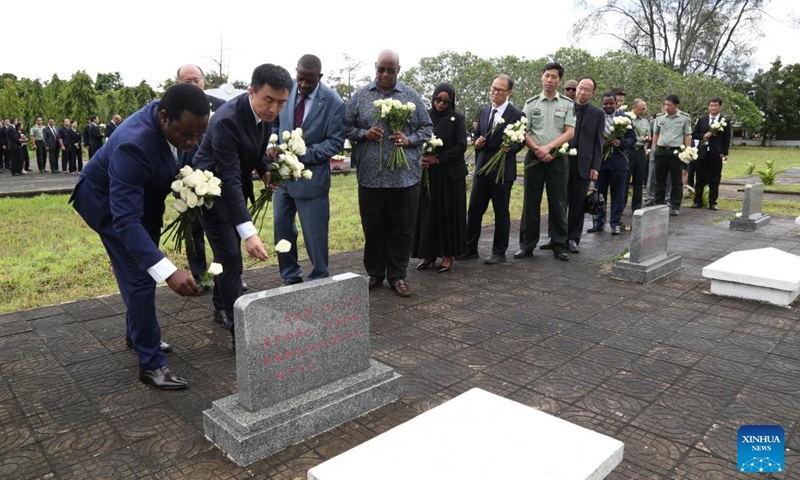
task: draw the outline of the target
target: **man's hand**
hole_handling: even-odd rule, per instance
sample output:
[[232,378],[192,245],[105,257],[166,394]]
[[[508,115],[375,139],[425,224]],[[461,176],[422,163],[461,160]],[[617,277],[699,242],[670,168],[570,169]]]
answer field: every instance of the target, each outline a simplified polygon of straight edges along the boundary
[[265,188],[266,188],[270,189],[273,193],[277,191],[278,187],[278,183],[270,183],[271,179],[271,173],[269,170],[262,178],[263,183],[264,181]]
[[[537,158],[543,161],[549,162],[553,158],[549,155],[551,150],[549,146],[543,145],[535,149],[534,153]],[[547,160],[545,160],[546,157],[551,157]]]
[[368,140],[378,142],[382,141],[383,137],[383,130],[381,126],[376,126],[371,128],[365,133],[364,138]]
[[421,160],[423,168],[427,168],[432,165],[438,164],[438,158],[434,155],[426,154],[424,155],[423,155]]
[[268,260],[267,252],[261,240],[257,234],[249,236],[245,241],[245,247],[248,254],[252,257],[257,258],[263,261]]
[[598,176],[598,171],[594,169],[590,169],[590,180],[594,181],[597,180]]
[[269,161],[269,162],[273,162],[277,156],[277,149],[274,147],[268,147],[265,152],[266,156]]
[[406,147],[410,145],[410,141],[408,139],[402,132],[393,132],[389,137],[393,144],[400,147]]
[[181,270],[177,270],[165,280],[169,288],[181,296],[196,296],[199,292],[197,286],[191,275],[188,274]]
[[481,149],[485,146],[486,140],[484,136],[481,136],[476,139],[474,143],[475,149]]

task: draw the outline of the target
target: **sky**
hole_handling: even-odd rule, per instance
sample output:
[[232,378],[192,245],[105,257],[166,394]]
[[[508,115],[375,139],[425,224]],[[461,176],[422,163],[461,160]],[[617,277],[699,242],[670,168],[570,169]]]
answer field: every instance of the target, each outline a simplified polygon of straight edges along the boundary
[[[470,52],[484,58],[508,55],[536,59],[567,46],[582,48],[597,56],[618,46],[608,37],[587,38],[578,43],[571,39],[571,24],[582,15],[571,0],[461,3],[414,0],[381,3],[358,0],[331,1],[307,0],[298,4],[248,0],[203,2],[178,0],[120,0],[102,3],[83,3],[74,8],[52,0],[39,0],[27,20],[2,23],[3,38],[17,43],[15,51],[7,47],[0,56],[0,70],[22,77],[49,80],[53,73],[66,80],[79,70],[84,70],[94,79],[98,72],[120,72],[124,84],[132,87],[145,80],[155,88],[174,75],[179,66],[193,62],[205,70],[218,70],[215,60],[223,59],[223,70],[231,80],[249,81],[253,69],[264,62],[285,66],[292,74],[298,58],[307,52],[321,57],[325,75],[344,67],[344,53],[365,65],[361,75],[372,75],[371,69],[381,49],[389,48],[398,51],[403,69],[415,66],[421,58],[435,56],[445,51]],[[757,40],[756,67],[766,69],[778,54],[784,63],[800,63],[800,29],[789,28],[787,19],[800,10],[791,0],[771,0],[762,26],[765,36]],[[533,29],[531,19],[542,14],[542,5],[547,4],[547,20]],[[295,12],[290,5],[301,7],[303,12]]]

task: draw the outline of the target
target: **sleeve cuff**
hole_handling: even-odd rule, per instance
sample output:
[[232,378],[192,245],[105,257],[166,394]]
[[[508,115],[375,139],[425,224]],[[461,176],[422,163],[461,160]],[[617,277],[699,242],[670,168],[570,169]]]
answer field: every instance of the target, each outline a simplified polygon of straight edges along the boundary
[[177,271],[177,267],[165,257],[153,266],[147,269],[147,273],[152,277],[157,284],[164,281],[176,271]]
[[245,240],[251,236],[257,234],[257,230],[254,225],[251,221],[248,221],[243,223],[236,226],[237,232],[242,240]]

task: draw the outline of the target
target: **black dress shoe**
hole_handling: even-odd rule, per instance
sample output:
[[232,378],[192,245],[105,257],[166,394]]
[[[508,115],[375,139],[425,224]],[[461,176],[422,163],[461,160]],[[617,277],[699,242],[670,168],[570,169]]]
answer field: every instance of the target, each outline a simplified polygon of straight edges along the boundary
[[220,324],[225,328],[229,330],[233,328],[234,324],[233,320],[229,317],[225,311],[220,310],[216,310],[213,315],[214,321]]
[[547,241],[539,246],[540,249],[545,250],[552,250],[552,239],[548,239]]
[[618,224],[616,227],[611,227],[611,235],[619,235],[619,232],[622,231],[622,230]]
[[693,209],[702,208],[702,204],[696,203],[694,203],[689,207]]
[[580,253],[577,242],[573,239],[569,239],[571,240],[568,240],[567,245],[569,252],[577,254]]
[[431,260],[429,261],[426,259],[421,262],[416,266],[416,270],[419,271],[427,269],[429,267],[434,264],[436,259]]
[[470,252],[472,253],[467,253],[454,256],[456,260],[462,260],[460,261],[467,260],[475,259],[479,258],[479,256],[478,252]]
[[672,216],[678,216],[679,214],[679,210],[675,209],[670,209],[669,211],[669,215]]
[[151,385],[159,389],[169,390],[184,389],[188,387],[188,382],[184,379],[173,372],[166,365],[156,370],[139,370],[139,378],[143,383]]
[[603,225],[594,225],[594,226],[588,229],[587,228],[587,233],[592,233],[603,232]]
[[718,206],[715,204],[711,204],[709,207],[710,211],[711,210],[717,211],[718,210]]
[[242,290],[245,291],[249,290],[249,286],[248,285],[245,281],[242,281]]
[[285,279],[282,284],[282,286],[288,286],[297,284],[302,283],[304,281],[302,277],[295,277],[293,278]]
[[498,264],[506,262],[506,258],[505,255],[500,255],[492,254],[485,259],[484,258],[484,263],[487,264],[493,265],[494,264]]
[[565,252],[555,252],[554,250],[554,257],[559,260],[565,262],[569,261],[569,254]]
[[531,249],[519,249],[518,251],[514,253],[513,258],[518,259],[526,258],[528,257],[532,257],[533,255],[533,250]]
[[368,289],[371,290],[380,286],[383,284],[383,280],[384,279],[371,276],[369,276],[368,279]]
[[[171,345],[165,342],[161,341],[159,347],[162,352],[172,352],[172,348]],[[133,349],[133,344],[131,339],[130,336],[126,335],[125,339],[126,343],[126,345],[129,349]]]
[[644,204],[644,207],[650,207],[655,206],[655,203],[653,201],[649,201]]

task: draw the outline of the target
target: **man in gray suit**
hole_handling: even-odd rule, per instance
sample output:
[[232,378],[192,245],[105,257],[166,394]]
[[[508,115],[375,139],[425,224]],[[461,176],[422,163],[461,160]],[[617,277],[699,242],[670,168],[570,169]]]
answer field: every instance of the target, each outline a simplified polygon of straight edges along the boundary
[[308,276],[309,280],[328,277],[328,235],[330,212],[329,194],[330,186],[330,158],[342,150],[345,136],[345,104],[336,92],[320,82],[322,75],[320,58],[306,54],[299,59],[296,69],[296,77],[286,106],[279,115],[278,137],[282,140],[282,133],[301,127],[308,152],[298,158],[312,173],[312,178],[283,183],[273,195],[275,240],[285,239],[293,244],[290,252],[277,254],[284,286],[303,282],[302,270],[298,262],[296,217],[299,213],[306,249],[313,268]]

